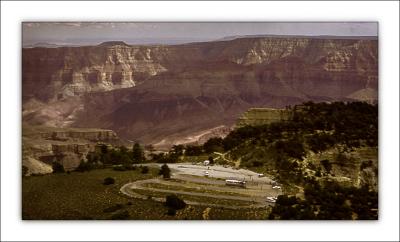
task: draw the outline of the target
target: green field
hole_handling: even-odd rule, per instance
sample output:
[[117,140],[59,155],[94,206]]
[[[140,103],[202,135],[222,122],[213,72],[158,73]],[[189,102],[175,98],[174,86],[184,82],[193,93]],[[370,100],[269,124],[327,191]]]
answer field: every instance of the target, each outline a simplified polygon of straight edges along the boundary
[[[125,197],[118,192],[121,186],[131,181],[145,179],[149,179],[157,176],[158,169],[150,169],[149,174],[141,174],[139,169],[132,171],[116,171],[109,169],[101,169],[83,173],[77,172],[39,176],[24,177],[22,180],[22,219],[29,220],[59,220],[100,219],[98,220],[117,218],[119,214],[124,214],[126,219],[152,220],[165,219],[191,219],[198,220],[203,219],[203,211],[207,208],[203,206],[187,206],[184,210],[179,210],[175,216],[167,215],[168,208],[162,203],[151,200],[144,200]],[[212,208],[209,214],[209,219],[265,219],[267,215],[265,209],[240,209],[236,210],[217,208]],[[116,182],[112,185],[103,185],[103,180],[107,177],[113,177]]]

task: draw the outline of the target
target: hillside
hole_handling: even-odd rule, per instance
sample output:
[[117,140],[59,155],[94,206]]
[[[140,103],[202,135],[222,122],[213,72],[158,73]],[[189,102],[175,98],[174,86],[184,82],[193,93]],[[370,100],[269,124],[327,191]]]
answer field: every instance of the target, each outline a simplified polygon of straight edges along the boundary
[[[253,108],[244,113],[238,121],[239,125],[224,138],[211,138],[202,145],[198,146],[190,145],[174,145],[168,154],[154,155],[153,160],[160,163],[191,162],[201,162],[207,159],[218,165],[231,166],[237,169],[249,169],[269,178],[280,185],[284,195],[278,197],[275,205],[269,214],[269,219],[363,219],[374,220],[378,218],[378,106],[369,104],[365,102],[343,102],[321,103],[306,102],[283,110],[275,110],[259,108]],[[282,112],[291,115],[279,117]]]
[[[258,125],[246,125],[239,127],[231,132],[223,139],[219,140],[213,139],[205,143],[204,150],[225,152],[224,157],[241,167],[255,170],[273,177],[283,185],[285,196],[277,199],[277,205],[273,209],[269,219],[377,219],[378,215],[378,106],[360,102],[347,103],[335,102],[330,104],[308,102],[289,109],[292,114],[291,118],[278,120]],[[260,109],[251,109],[243,116],[250,117],[260,113]],[[252,121],[260,120],[247,120],[248,124]]]
[[[377,179],[361,177],[372,174],[363,174],[363,169],[370,167],[377,172],[378,118],[377,106],[359,102],[347,103],[336,102],[331,104],[323,103],[314,104],[310,102],[302,105],[297,105],[290,109],[293,113],[291,118],[261,125],[240,127],[229,134],[223,141],[224,148],[228,151],[231,158],[235,160],[240,159],[240,165],[246,167],[262,167],[270,172],[279,171],[279,175],[284,181],[297,176],[300,180],[294,182],[301,184],[304,177],[318,174],[319,180],[328,179],[340,181],[347,181],[348,184],[357,186],[368,185],[372,190],[377,190]],[[247,112],[255,112],[254,109]],[[323,173],[327,176],[323,178]]]

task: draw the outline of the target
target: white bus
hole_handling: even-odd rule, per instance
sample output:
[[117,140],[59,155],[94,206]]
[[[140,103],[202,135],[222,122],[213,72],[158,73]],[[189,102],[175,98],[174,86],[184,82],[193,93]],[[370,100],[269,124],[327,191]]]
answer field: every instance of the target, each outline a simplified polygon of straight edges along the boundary
[[236,180],[232,179],[228,179],[224,181],[226,182],[226,186],[227,185],[235,186],[244,187],[246,186],[246,182],[244,181]]

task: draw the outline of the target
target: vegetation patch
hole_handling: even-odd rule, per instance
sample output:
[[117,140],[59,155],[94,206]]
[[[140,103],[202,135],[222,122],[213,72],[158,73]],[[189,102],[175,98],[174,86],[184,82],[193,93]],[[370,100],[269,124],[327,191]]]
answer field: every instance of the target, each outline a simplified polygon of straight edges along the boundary
[[[180,198],[185,200],[186,201],[191,201],[200,203],[209,204],[233,206],[248,206],[256,204],[254,202],[230,199],[220,199],[208,197],[198,196],[193,195],[179,194]],[[173,193],[173,191],[169,192],[149,191],[150,190],[136,189],[132,189],[132,191],[139,194],[148,196],[152,197],[156,197],[160,198],[164,197],[169,194]]]

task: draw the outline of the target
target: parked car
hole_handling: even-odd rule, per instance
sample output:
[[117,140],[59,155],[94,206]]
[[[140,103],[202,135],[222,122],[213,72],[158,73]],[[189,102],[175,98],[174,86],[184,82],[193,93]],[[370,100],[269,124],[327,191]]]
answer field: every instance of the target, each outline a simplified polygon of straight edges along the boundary
[[267,197],[266,199],[268,202],[275,203],[277,199],[276,197]]
[[274,189],[281,189],[281,186],[276,185],[271,187]]

